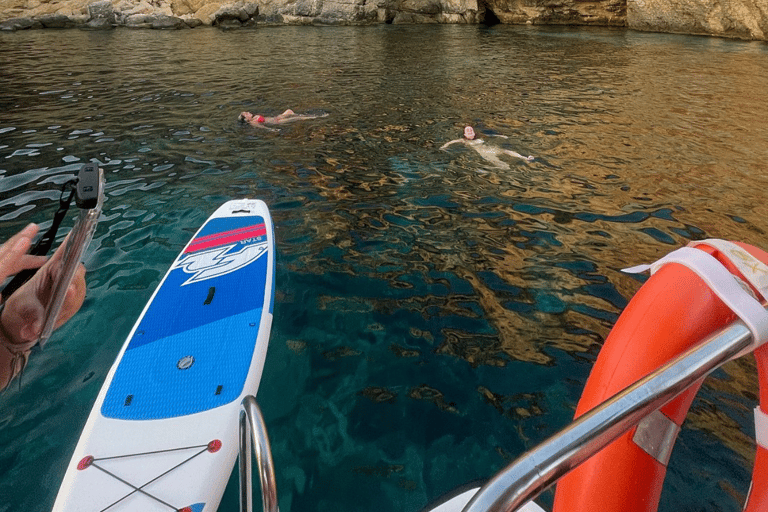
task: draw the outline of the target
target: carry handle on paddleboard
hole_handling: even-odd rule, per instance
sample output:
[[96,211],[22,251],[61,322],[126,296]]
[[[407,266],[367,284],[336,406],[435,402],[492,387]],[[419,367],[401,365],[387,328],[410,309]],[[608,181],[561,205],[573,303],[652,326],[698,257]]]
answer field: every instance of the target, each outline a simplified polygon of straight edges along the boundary
[[[80,210],[74,226],[65,243],[65,247],[60,269],[44,314],[43,327],[38,341],[39,347],[43,347],[54,329],[56,320],[61,310],[68,289],[83,255],[91,240],[100,216],[104,195],[104,182],[103,171],[94,162],[82,166],[75,180],[63,185],[59,208],[55,214],[51,228],[40,238],[29,252],[34,255],[46,255],[52,246],[58,228],[65,216],[73,198]],[[34,275],[37,269],[31,269],[18,273],[1,292],[6,301],[14,292]]]

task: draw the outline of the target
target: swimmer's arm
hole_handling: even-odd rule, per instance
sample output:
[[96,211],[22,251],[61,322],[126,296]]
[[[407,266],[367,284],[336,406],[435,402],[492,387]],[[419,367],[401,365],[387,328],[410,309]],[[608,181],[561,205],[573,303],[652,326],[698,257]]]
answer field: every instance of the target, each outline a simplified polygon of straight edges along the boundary
[[455,143],[463,143],[463,139],[456,139],[446,143],[438,149],[442,150]]
[[511,156],[519,158],[525,160],[529,161],[533,161],[535,158],[532,156],[524,156],[514,151],[508,150],[503,150],[504,152],[505,153]]

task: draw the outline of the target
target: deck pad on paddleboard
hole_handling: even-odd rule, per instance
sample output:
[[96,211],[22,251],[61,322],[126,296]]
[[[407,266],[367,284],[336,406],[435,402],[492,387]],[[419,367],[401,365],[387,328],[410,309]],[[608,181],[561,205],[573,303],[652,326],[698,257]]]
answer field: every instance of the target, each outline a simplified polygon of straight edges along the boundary
[[53,509],[57,511],[116,511],[177,510],[213,512],[217,507],[237,457],[240,402],[244,396],[256,394],[264,362],[271,324],[274,292],[274,247],[272,223],[265,203],[254,200],[239,200],[226,203],[207,220],[174,262],[136,323],[102,388],[72,458]]

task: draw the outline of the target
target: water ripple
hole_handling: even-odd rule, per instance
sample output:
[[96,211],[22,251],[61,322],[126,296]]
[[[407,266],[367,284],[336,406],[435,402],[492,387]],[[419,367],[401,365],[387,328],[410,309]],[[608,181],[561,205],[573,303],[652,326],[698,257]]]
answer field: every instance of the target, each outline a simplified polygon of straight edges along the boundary
[[[85,162],[99,162],[108,177],[104,213],[86,259],[89,288],[85,307],[31,363],[22,388],[1,395],[0,461],[0,495],[9,497],[8,510],[50,509],[57,485],[40,488],[39,478],[58,483],[88,410],[127,333],[172,260],[210,213],[225,200],[245,196],[265,199],[273,213],[278,248],[275,323],[259,399],[271,425],[282,510],[418,510],[431,498],[476,478],[484,478],[568,422],[599,346],[642,279],[620,273],[621,268],[650,261],[693,239],[721,236],[768,248],[765,163],[768,159],[766,48],[745,43],[612,30],[532,27],[384,26],[380,27],[292,27],[236,32],[208,31],[23,32],[0,35],[0,89],[11,92],[0,100],[0,233],[5,239],[31,220],[47,226],[58,204],[59,188]],[[664,497],[661,510],[704,509],[741,510],[736,494],[746,492],[752,447],[743,435],[754,400],[754,370],[739,361],[708,381],[683,436],[689,436],[676,453],[683,466],[702,468],[695,484],[671,466],[669,479],[676,495]],[[499,168],[466,147],[439,150],[469,123],[490,143],[537,158],[532,163],[508,159]],[[282,126],[278,133],[237,124],[240,110],[275,115],[285,109],[329,113],[328,118]],[[707,441],[716,460],[702,460],[698,435]],[[237,503],[228,494],[220,510],[235,510]]]

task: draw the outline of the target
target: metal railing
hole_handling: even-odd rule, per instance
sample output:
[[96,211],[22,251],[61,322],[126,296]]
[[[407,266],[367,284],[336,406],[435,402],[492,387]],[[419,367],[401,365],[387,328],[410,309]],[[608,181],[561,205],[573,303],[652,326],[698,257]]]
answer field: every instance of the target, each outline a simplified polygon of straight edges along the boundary
[[649,375],[638,381],[578,418],[566,428],[520,457],[498,473],[478,491],[464,508],[462,512],[512,512],[532,500],[561,477],[638,424],[641,420],[673,399],[686,389],[746,349],[752,341],[752,334],[741,320],[736,320]]
[[253,508],[252,481],[252,461],[251,454],[253,450],[257,460],[260,479],[263,508],[264,512],[278,512],[277,493],[274,467],[271,452],[267,431],[263,416],[254,397],[250,395],[243,399],[241,406],[239,430],[240,434],[239,468],[240,478],[240,512],[252,512]]

